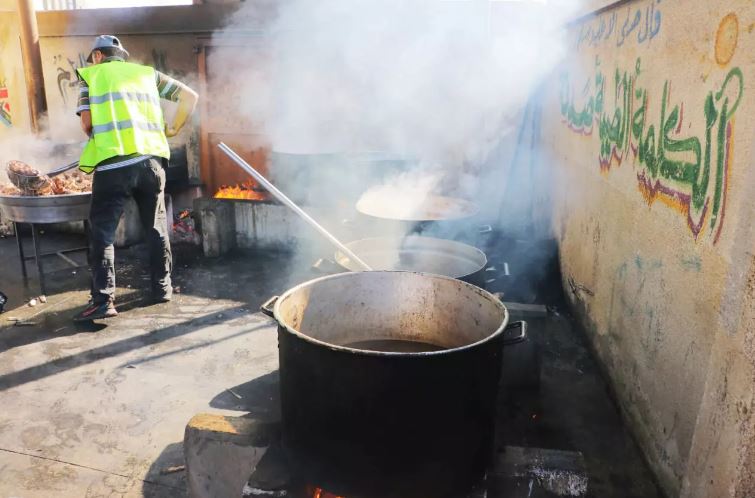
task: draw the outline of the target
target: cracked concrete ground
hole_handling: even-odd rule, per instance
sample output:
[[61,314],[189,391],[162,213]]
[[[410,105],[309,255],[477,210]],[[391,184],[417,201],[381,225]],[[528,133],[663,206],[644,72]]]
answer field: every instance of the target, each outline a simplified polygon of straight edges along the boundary
[[[313,254],[243,253],[213,261],[201,258],[192,247],[175,247],[174,284],[182,289],[171,304],[150,305],[145,298],[148,279],[141,263],[145,255],[140,247],[117,251],[119,317],[87,327],[75,327],[69,317],[88,300],[88,272],[72,270],[53,257],[45,261],[50,269],[48,302],[30,308],[25,301],[39,293],[34,277],[26,288],[21,281],[14,238],[0,240],[0,289],[11,298],[0,322],[0,498],[99,497],[180,497],[186,494],[182,441],[186,422],[199,411],[236,415],[247,413],[264,420],[278,420],[277,377],[277,339],[273,322],[257,312],[260,302],[316,275],[310,271]],[[607,387],[582,338],[566,316],[551,316],[531,324],[530,330],[543,351],[543,371],[540,391],[503,395],[499,426],[499,444],[579,451],[585,456],[591,489],[588,495],[603,498],[653,498],[661,496],[607,392]],[[63,247],[82,243],[73,235],[45,234],[43,246]],[[14,325],[16,319],[29,325]]]

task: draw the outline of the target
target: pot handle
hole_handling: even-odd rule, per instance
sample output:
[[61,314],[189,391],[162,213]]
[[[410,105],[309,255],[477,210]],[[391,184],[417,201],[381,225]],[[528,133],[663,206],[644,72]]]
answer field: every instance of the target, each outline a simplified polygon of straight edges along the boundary
[[[498,271],[496,267],[492,266],[487,266],[484,270],[484,274],[486,278],[485,280],[485,285],[490,285],[496,282],[498,275]],[[491,275],[494,275],[490,278],[487,278]]]
[[503,345],[507,346],[519,343],[525,341],[527,338],[527,321],[516,321],[518,322],[513,322],[507,325],[503,333],[504,334]]
[[484,270],[486,279],[485,282],[487,286],[495,282],[500,278],[504,277],[508,277],[512,274],[510,274],[509,266],[507,262],[503,262],[500,269],[495,266],[487,266]]
[[260,306],[260,311],[264,314],[274,319],[273,307],[279,298],[277,295],[270,298]]

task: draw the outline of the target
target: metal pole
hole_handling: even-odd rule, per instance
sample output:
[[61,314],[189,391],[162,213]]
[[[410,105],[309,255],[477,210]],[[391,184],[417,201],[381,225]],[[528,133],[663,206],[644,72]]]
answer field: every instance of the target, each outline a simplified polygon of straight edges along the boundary
[[23,245],[23,241],[21,237],[20,228],[20,222],[13,222],[14,230],[17,241],[18,246],[18,250],[23,278],[25,283],[28,279],[26,265],[26,258],[24,252]]
[[368,271],[373,270],[368,265],[317,222],[286,196],[262,175],[251,166],[226,145],[222,142],[217,145],[223,152],[243,169],[252,176],[264,187],[280,201],[294,211],[334,245],[362,268]]
[[43,265],[41,249],[40,247],[41,243],[40,239],[41,235],[39,232],[38,224],[30,223],[32,229],[32,233],[35,255],[35,259],[37,267],[41,294],[46,296],[46,289]]
[[47,111],[47,107],[42,69],[42,63],[39,44],[39,36],[33,0],[17,0],[20,22],[21,46],[24,64],[24,69],[32,131],[38,135],[41,131],[41,117]]

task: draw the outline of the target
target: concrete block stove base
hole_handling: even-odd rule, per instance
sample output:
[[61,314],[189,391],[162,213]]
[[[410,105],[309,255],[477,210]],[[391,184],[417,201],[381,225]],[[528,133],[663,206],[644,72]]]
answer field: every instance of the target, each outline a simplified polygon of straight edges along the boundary
[[195,200],[194,209],[199,215],[204,255],[210,257],[219,257],[236,248],[249,249],[259,249],[286,250],[295,247],[307,227],[288,207],[277,203],[199,198]]
[[[301,498],[286,488],[287,473],[278,444],[280,432],[277,423],[263,422],[247,416],[235,417],[200,413],[191,419],[185,431],[184,449],[190,498],[245,497],[267,496],[272,497]],[[588,480],[584,459],[581,453],[576,452],[507,446],[497,458],[484,486],[461,498],[510,498],[587,497]]]
[[255,468],[270,446],[279,439],[277,424],[266,423],[249,417],[232,417],[210,414],[198,414],[192,418],[185,429],[184,440],[184,452],[187,475],[189,498],[240,497],[251,469]]

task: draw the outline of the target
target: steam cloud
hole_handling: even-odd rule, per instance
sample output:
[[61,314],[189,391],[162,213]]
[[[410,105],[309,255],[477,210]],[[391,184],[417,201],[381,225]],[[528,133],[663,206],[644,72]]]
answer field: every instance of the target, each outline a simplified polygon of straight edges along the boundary
[[[464,162],[480,163],[499,140],[515,128],[518,114],[535,86],[563,55],[566,46],[561,28],[578,6],[578,0],[542,1],[354,0],[295,0],[283,3],[271,30],[273,77],[265,85],[249,88],[249,96],[243,110],[263,122],[265,134],[273,150],[292,152],[332,152],[378,150],[407,155],[446,169],[459,169]],[[244,73],[244,64],[236,59],[228,74]],[[238,23],[230,25],[227,32],[248,27]]]
[[[68,116],[66,120],[56,123],[51,122],[46,113],[40,122],[42,132],[38,137],[24,128],[11,128],[3,132],[0,138],[0,149],[2,153],[0,160],[0,183],[10,183],[6,175],[6,163],[11,160],[21,160],[44,173],[77,159],[83,146],[84,135],[79,128],[78,122]],[[48,130],[55,130],[55,138],[48,138],[52,135]]]
[[[221,39],[242,31],[260,33],[261,43],[212,56],[211,70],[246,82],[244,96],[234,103],[241,118],[257,124],[272,152],[268,175],[289,196],[309,207],[308,199],[339,197],[340,204],[315,212],[319,221],[345,242],[373,235],[403,240],[411,226],[359,216],[350,200],[390,206],[394,212],[408,213],[431,195],[456,196],[478,201],[480,212],[476,221],[498,226],[508,233],[533,219],[525,215],[535,203],[530,175],[512,175],[510,169],[525,106],[568,50],[565,24],[574,17],[584,0],[501,1],[475,0],[293,0],[277,3],[278,12],[272,24],[260,21],[259,5],[249,2],[234,16],[234,22],[214,36]],[[373,150],[409,160],[394,171],[386,164],[329,158],[357,156]],[[465,223],[438,224],[426,236],[469,241]],[[317,235],[307,230],[299,235],[312,238],[298,250],[306,261],[308,251],[319,255],[333,252]],[[517,264],[522,274],[543,266],[533,257]],[[289,169],[285,166],[298,153],[306,167]],[[357,222],[344,227],[342,218],[351,218]]]

